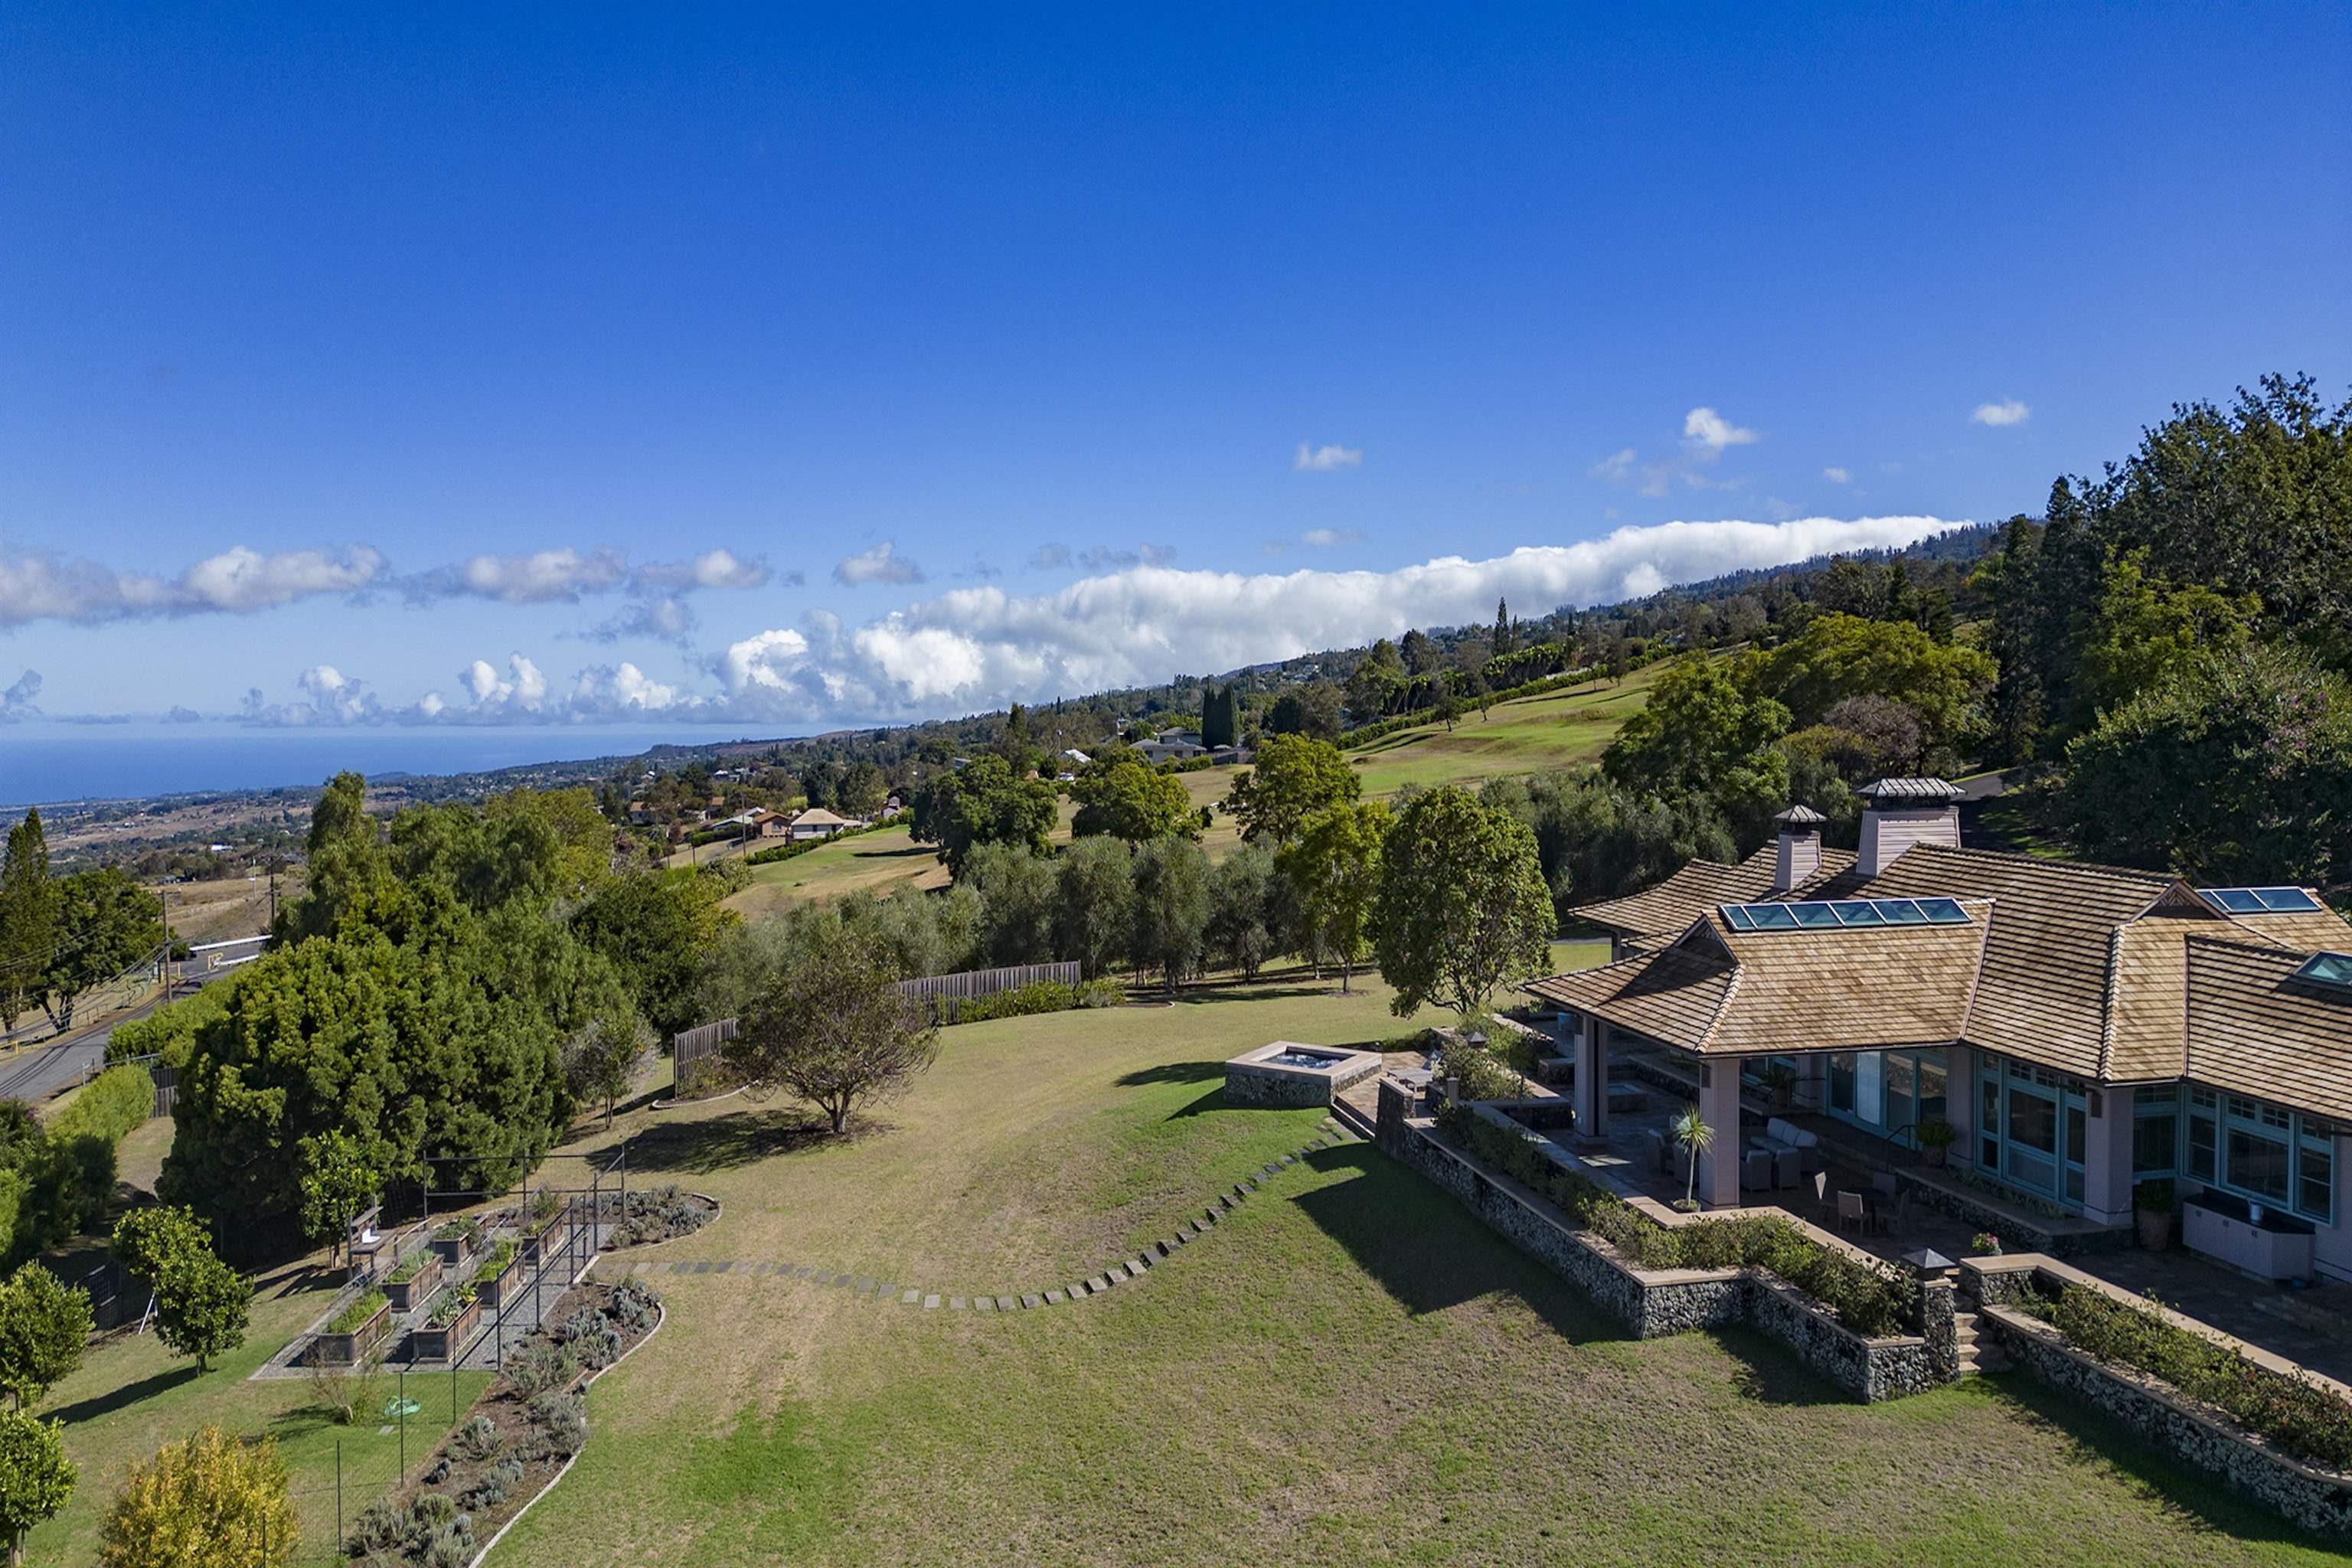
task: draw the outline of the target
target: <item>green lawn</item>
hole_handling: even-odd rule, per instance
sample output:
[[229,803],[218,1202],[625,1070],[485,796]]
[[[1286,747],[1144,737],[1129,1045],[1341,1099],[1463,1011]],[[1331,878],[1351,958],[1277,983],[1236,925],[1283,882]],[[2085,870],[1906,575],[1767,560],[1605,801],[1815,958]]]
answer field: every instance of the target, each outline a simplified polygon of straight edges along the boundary
[[[81,1369],[51,1393],[37,1413],[66,1420],[66,1449],[80,1473],[69,1509],[30,1533],[27,1560],[34,1564],[85,1564],[97,1561],[99,1522],[130,1466],[207,1423],[239,1436],[276,1437],[288,1462],[304,1533],[305,1563],[325,1563],[336,1545],[338,1448],[340,1445],[345,1518],[393,1487],[402,1463],[403,1432],[381,1419],[349,1426],[333,1426],[318,1409],[309,1379],[250,1382],[247,1375],[325,1310],[333,1288],[304,1265],[265,1275],[258,1282],[247,1345],[199,1375],[192,1361],[172,1355],[152,1334],[119,1337],[91,1353]],[[409,1378],[406,1392],[422,1408],[405,1420],[404,1450],[412,1473],[448,1427],[453,1386],[446,1372]],[[461,1408],[487,1385],[487,1373],[462,1373],[454,1392]],[[386,1378],[381,1396],[388,1401],[399,1393],[398,1379]]]
[[[1288,1168],[1219,1230],[1110,1298],[1007,1315],[906,1309],[812,1285],[730,1274],[660,1279],[671,1310],[664,1331],[594,1390],[594,1434],[579,1467],[493,1555],[493,1565],[812,1563],[2312,1563],[2339,1560],[2011,1375],[1873,1408],[1853,1405],[1769,1342],[1744,1334],[1630,1342],[1575,1290],[1480,1229],[1455,1203],[1366,1146],[1350,1145]],[[1227,1110],[1218,1091],[1222,1058],[1271,1038],[1358,1042],[1398,1032],[1377,983],[1350,998],[1285,977],[1166,1006],[1070,1014],[949,1029],[938,1066],[849,1142],[812,1139],[781,1105],[722,1101],[679,1113],[632,1112],[632,1182],[667,1173],[723,1200],[722,1218],[659,1256],[846,1268],[943,1290],[1034,1290],[1154,1236],[1314,1125],[1313,1114]]]

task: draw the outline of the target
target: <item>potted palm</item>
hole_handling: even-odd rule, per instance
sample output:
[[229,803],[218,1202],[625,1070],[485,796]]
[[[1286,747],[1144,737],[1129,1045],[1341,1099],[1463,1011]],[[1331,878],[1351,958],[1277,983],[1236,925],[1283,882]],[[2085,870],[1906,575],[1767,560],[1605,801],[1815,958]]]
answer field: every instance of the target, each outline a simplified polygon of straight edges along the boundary
[[1684,1212],[1696,1211],[1699,1205],[1695,1194],[1696,1159],[1711,1148],[1715,1131],[1704,1120],[1696,1104],[1687,1106],[1670,1121],[1668,1131],[1673,1142],[1685,1151],[1687,1163],[1686,1195],[1675,1205]]
[[1921,1121],[1916,1131],[1926,1165],[1941,1168],[1946,1163],[1949,1148],[1957,1141],[1957,1132],[1949,1122],[1939,1117],[1930,1117]]
[[2143,1248],[2153,1251],[2165,1249],[2169,1244],[2177,1201],[2173,1182],[2159,1179],[2138,1183],[2134,1189],[2135,1221],[2139,1244]]

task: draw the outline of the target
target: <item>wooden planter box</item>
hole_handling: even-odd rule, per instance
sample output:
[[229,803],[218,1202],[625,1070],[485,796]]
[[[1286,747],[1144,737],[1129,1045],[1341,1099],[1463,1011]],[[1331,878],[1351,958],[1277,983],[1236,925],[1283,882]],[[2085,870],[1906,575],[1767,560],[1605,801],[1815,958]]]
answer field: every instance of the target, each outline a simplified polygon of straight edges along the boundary
[[395,1322],[393,1306],[388,1303],[364,1323],[349,1332],[321,1332],[315,1336],[307,1357],[311,1364],[324,1366],[355,1366],[388,1336]]
[[539,1263],[562,1252],[568,1241],[572,1226],[568,1211],[555,1217],[544,1230],[536,1235],[526,1234],[520,1239],[518,1258],[527,1263]]
[[446,1325],[437,1328],[423,1323],[412,1331],[412,1353],[415,1361],[447,1363],[453,1360],[467,1343],[479,1322],[483,1305],[478,1296]]
[[512,1280],[519,1289],[521,1282],[522,1263],[519,1251],[498,1276],[489,1276],[478,1273],[473,1282],[477,1289],[478,1301],[481,1305],[495,1309],[501,1305],[507,1282]]
[[429,1252],[422,1255],[424,1261],[416,1272],[405,1281],[394,1282],[387,1278],[383,1287],[390,1299],[393,1310],[404,1312],[421,1305],[431,1298],[439,1285],[443,1272],[442,1258]]
[[463,1235],[449,1238],[433,1237],[429,1243],[430,1249],[446,1269],[454,1269],[464,1262],[468,1255],[467,1244]]

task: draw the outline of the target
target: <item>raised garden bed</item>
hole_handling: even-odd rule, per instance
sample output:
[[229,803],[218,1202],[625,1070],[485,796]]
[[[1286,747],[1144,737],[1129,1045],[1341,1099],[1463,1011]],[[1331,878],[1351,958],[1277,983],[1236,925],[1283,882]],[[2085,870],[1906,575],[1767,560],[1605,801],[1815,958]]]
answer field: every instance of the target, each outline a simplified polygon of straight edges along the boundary
[[478,1219],[466,1218],[447,1222],[436,1227],[429,1242],[430,1248],[446,1268],[453,1269],[459,1265],[479,1247],[484,1234],[484,1226]]
[[562,1250],[568,1238],[571,1228],[570,1205],[543,1190],[532,1205],[523,1222],[520,1239],[521,1257],[526,1263],[538,1263]]
[[585,1283],[568,1291],[526,1345],[509,1348],[505,1371],[426,1466],[416,1489],[374,1503],[360,1513],[344,1544],[353,1559],[395,1561],[399,1542],[427,1537],[446,1541],[446,1561],[470,1562],[561,1475],[587,1438],[584,1384],[642,1342],[661,1321],[657,1295],[641,1282],[631,1280],[614,1287]]
[[359,1364],[388,1336],[394,1324],[394,1309],[385,1292],[370,1289],[332,1316],[315,1335],[306,1356],[310,1364],[320,1366],[352,1366]]
[[504,1287],[509,1279],[518,1279],[520,1248],[512,1238],[501,1238],[491,1248],[475,1275],[472,1283],[482,1305],[494,1309],[500,1305]]
[[443,1275],[442,1259],[428,1248],[414,1254],[400,1262],[384,1279],[383,1289],[395,1310],[404,1312],[423,1304],[437,1289]]
[[412,1331],[412,1355],[415,1361],[447,1363],[460,1353],[480,1321],[483,1305],[474,1287],[469,1285],[446,1290],[436,1300],[427,1320]]

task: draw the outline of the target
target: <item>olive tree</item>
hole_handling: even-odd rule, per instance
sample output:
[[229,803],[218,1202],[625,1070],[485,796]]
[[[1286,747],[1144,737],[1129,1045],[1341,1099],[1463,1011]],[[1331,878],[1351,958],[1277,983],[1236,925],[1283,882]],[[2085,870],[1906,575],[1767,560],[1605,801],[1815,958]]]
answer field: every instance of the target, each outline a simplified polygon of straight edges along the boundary
[[1468,1020],[1485,1012],[1493,991],[1504,982],[1531,977],[1544,967],[1557,921],[1531,830],[1506,809],[1487,806],[1456,785],[1423,792],[1403,807],[1383,842],[1379,900],[1374,913],[1374,949],[1381,973],[1397,991],[1390,1005],[1397,1016],[1408,1016],[1425,1003],[1435,1003]]
[[0,1387],[11,1395],[17,1410],[26,1409],[79,1365],[95,1322],[88,1290],[65,1285],[47,1268],[37,1263],[25,1266],[0,1287]]
[[924,1005],[899,990],[899,976],[879,941],[866,932],[845,931],[777,973],[747,1010],[738,1038],[725,1047],[728,1060],[751,1080],[778,1083],[822,1110],[835,1134],[845,1131],[853,1110],[893,1096],[937,1058],[937,1034]]
[[62,1420],[41,1421],[19,1411],[0,1412],[0,1529],[8,1538],[7,1561],[11,1568],[20,1568],[24,1562],[24,1538],[31,1527],[58,1513],[71,1499],[77,1479],[77,1469],[65,1455],[61,1438]]

